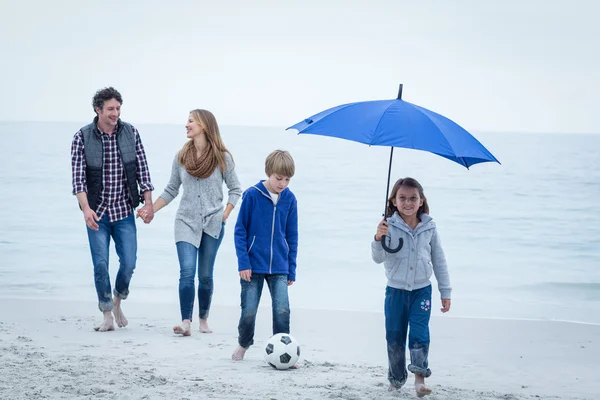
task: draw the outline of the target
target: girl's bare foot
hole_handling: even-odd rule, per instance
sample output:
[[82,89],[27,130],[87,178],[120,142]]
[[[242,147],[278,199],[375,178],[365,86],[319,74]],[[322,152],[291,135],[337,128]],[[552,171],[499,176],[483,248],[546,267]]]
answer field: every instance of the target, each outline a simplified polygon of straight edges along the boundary
[[212,331],[209,327],[207,321],[207,319],[200,319],[200,327],[199,329],[201,333],[212,333]]
[[237,361],[242,361],[247,350],[247,349],[240,346],[238,346],[238,347],[234,352],[232,355],[232,360]]
[[102,332],[113,331],[115,330],[114,325],[113,317],[111,313],[111,311],[108,311],[104,312],[104,321],[99,326],[95,327],[94,328],[95,331]]
[[178,326],[173,327],[173,330],[174,334],[179,334],[185,336],[191,336],[191,328],[190,330],[191,321],[189,320],[184,320],[181,325],[176,325]]

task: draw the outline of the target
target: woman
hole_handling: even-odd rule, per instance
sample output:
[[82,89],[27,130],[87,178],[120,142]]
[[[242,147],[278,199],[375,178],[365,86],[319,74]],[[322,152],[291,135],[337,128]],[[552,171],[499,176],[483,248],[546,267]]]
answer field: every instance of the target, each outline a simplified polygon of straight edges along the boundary
[[[225,222],[239,199],[242,193],[232,156],[225,146],[221,138],[217,122],[213,114],[206,110],[198,109],[191,111],[186,125],[188,141],[174,158],[170,180],[164,191],[152,205],[155,213],[167,205],[178,195],[180,186],[183,186],[183,194],[175,220],[175,239],[180,266],[179,295],[182,323],[173,328],[174,333],[189,337],[195,294],[195,274],[198,269],[198,295],[200,326],[200,333],[212,333],[207,323],[213,290],[213,272],[216,255],[223,237]],[[229,188],[227,206],[223,208],[223,181]],[[139,216],[145,217],[142,211]]]

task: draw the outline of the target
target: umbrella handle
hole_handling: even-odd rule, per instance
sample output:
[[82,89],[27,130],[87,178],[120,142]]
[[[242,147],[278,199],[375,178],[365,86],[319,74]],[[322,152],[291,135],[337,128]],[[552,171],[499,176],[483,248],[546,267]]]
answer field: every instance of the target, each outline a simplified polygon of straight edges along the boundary
[[[389,247],[386,244],[386,242],[385,237],[384,237],[381,242],[382,246],[386,252],[391,253],[396,253],[400,251],[402,249],[403,245],[403,238],[401,238],[399,239],[399,243],[397,247],[393,249]],[[390,244],[391,246],[391,237],[387,236],[386,237],[389,238]]]

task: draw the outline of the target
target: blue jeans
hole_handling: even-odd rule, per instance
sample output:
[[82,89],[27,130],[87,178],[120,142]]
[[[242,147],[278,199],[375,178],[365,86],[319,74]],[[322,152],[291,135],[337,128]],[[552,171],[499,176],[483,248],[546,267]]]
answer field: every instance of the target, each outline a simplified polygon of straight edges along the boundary
[[408,370],[415,374],[427,377],[431,376],[431,371],[428,367],[428,353],[430,340],[429,331],[429,323],[431,312],[431,297],[432,289],[430,285],[426,287],[412,291],[408,291],[397,289],[387,286],[385,301],[385,321],[387,348],[389,365],[388,380],[394,387],[400,387],[406,382],[408,373],[406,367],[406,338],[409,326],[408,344],[411,360]]
[[195,298],[195,280],[196,270],[198,270],[198,289],[199,319],[208,319],[214,286],[213,281],[213,273],[216,256],[224,235],[224,224],[218,240],[203,232],[199,249],[187,242],[177,242],[176,244],[180,267],[179,291],[180,307],[182,320],[192,320],[194,302]]
[[290,311],[288,293],[288,274],[254,274],[253,272],[250,282],[240,279],[241,287],[241,316],[239,321],[238,330],[239,333],[238,342],[241,347],[246,348],[250,347],[254,342],[254,336],[256,317],[264,283],[266,280],[272,300],[273,334],[290,332]]
[[87,228],[89,242],[94,269],[94,277],[100,312],[111,311],[113,307],[113,301],[111,293],[111,286],[109,272],[109,253],[110,237],[114,240],[116,252],[119,258],[119,269],[116,277],[114,295],[121,299],[126,299],[129,293],[129,285],[136,265],[137,253],[137,230],[133,213],[120,221],[110,222],[105,214],[98,223],[99,228],[97,231]]

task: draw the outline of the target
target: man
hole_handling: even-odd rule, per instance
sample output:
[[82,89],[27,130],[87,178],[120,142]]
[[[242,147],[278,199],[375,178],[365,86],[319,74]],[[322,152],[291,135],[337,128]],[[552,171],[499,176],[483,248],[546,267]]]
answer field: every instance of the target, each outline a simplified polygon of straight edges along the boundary
[[[142,201],[145,218],[144,222],[149,223],[154,215],[152,205],[152,186],[145,152],[138,131],[131,125],[120,120],[121,94],[113,87],[98,90],[93,98],[93,109],[97,113],[92,123],[82,128],[74,135],[71,151],[73,194],[77,197],[86,225],[94,269],[94,277],[100,310],[104,315],[104,322],[94,329],[101,332],[114,331],[114,320],[118,327],[125,327],[128,323],[121,308],[121,301],[127,298],[129,291],[129,285],[136,264],[137,252],[137,232],[133,211]],[[114,241],[120,264],[112,296],[109,274],[109,247],[111,236]]]

